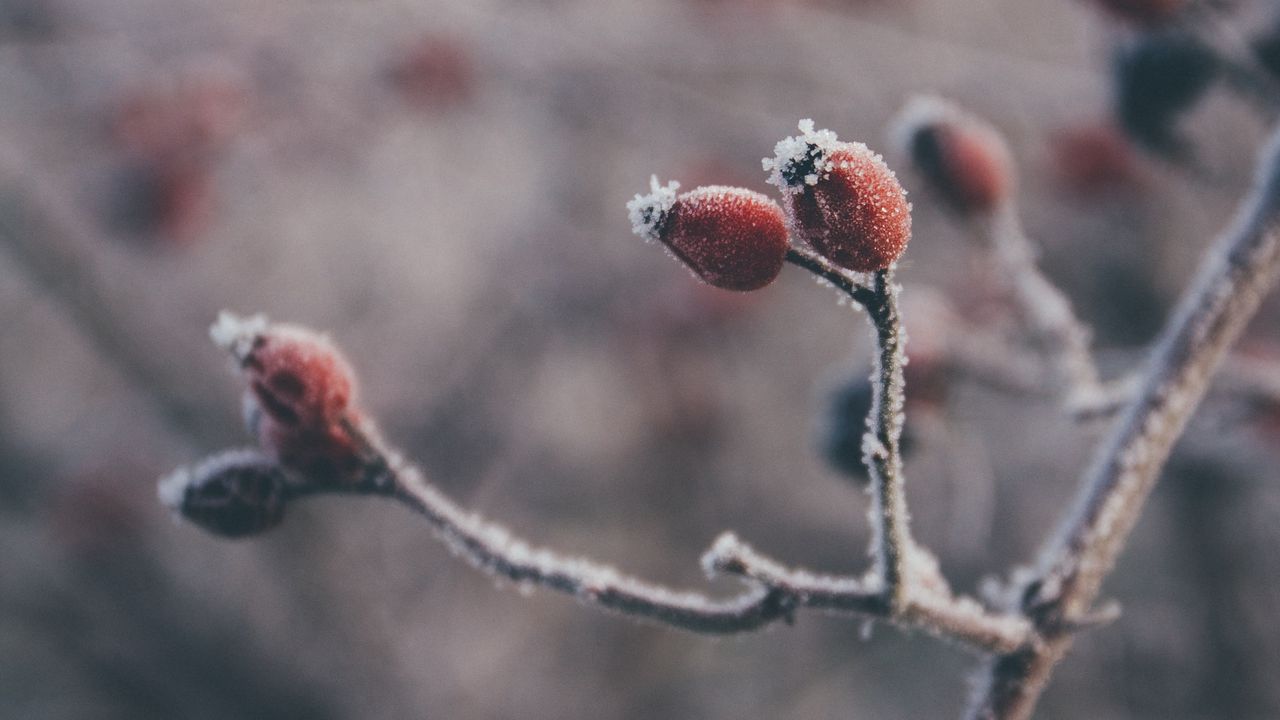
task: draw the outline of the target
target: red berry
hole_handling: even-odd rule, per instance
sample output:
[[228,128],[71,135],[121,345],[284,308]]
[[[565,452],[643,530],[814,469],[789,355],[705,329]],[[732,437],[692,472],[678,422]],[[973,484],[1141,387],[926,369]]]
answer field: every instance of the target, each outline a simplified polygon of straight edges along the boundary
[[746,189],[722,186],[707,186],[676,196],[677,182],[661,188],[655,176],[651,181],[651,193],[646,196],[638,195],[628,204],[634,232],[646,238],[659,240],[700,278],[713,286],[728,290],[751,291],[767,286],[780,274],[789,245],[786,226],[781,208],[766,196]]
[[888,268],[904,251],[911,234],[910,205],[894,174],[880,157],[863,144],[840,142],[830,130],[815,131],[811,120],[800,122],[801,135],[780,141],[775,148],[775,157],[764,159],[764,169],[772,171],[769,182],[782,190],[787,219],[794,233],[831,262],[851,270],[867,272]]
[[1052,157],[1058,180],[1070,190],[1080,195],[1098,195],[1140,181],[1139,171],[1133,149],[1120,131],[1110,125],[1094,124],[1065,128],[1054,132],[1050,140]]
[[355,392],[354,374],[345,358],[328,338],[300,326],[268,323],[260,316],[242,319],[224,312],[210,332],[216,342],[234,354],[256,400],[268,417],[286,427],[323,428],[336,423],[352,405]]
[[348,410],[344,417],[345,423],[339,422],[318,427],[288,425],[280,422],[263,410],[252,389],[245,393],[244,406],[246,425],[259,444],[277,463],[318,483],[336,483],[357,478],[363,466],[362,449],[349,429],[363,426],[364,419],[357,411]]
[[909,102],[895,122],[895,134],[901,135],[901,143],[918,170],[952,210],[962,215],[991,213],[1012,195],[1014,177],[1010,153],[999,133],[985,122],[940,99],[929,97],[918,97]]
[[355,403],[355,377],[346,359],[327,338],[303,327],[268,323],[260,316],[243,320],[224,312],[210,332],[216,342],[234,355],[249,386],[245,406],[246,422],[264,450],[283,466],[319,481],[334,481],[353,477],[360,467],[360,450],[349,429],[363,422]]

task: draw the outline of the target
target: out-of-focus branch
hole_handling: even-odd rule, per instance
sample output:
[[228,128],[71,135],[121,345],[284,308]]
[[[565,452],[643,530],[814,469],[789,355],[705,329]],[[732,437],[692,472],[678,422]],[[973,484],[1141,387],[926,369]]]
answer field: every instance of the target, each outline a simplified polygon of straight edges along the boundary
[[[12,148],[0,147],[0,243],[19,271],[43,288],[63,309],[79,331],[93,344],[100,356],[117,367],[139,393],[153,404],[165,421],[178,435],[192,440],[207,436],[211,420],[220,420],[214,409],[218,404],[191,398],[189,384],[179,387],[170,373],[139,344],[127,322],[111,309],[118,306],[83,253],[100,238],[82,214],[74,210],[73,201],[46,182]],[[228,416],[221,422],[228,432],[237,424]]]
[[1280,136],[1277,132],[1261,156],[1254,193],[1241,207],[1232,225],[1216,241],[1196,280],[1190,285],[1150,355],[1139,392],[1129,402],[1083,478],[1078,501],[1043,554],[1034,578],[1022,594],[1023,611],[1035,620],[1045,642],[991,660],[971,713],[971,717],[1009,719],[1029,717],[1055,666],[1071,647],[1072,634],[1054,629],[1064,621],[1088,613],[1102,583],[1118,557],[1173,446],[1207,390],[1211,378],[1280,272]]
[[1008,282],[1021,319],[1038,342],[1046,360],[1050,364],[1054,386],[1068,409],[1098,405],[1108,397],[1110,388],[1102,383],[1090,349],[1090,331],[1076,316],[1067,297],[1043,274],[1036,261],[1036,253],[1021,224],[1015,202],[1011,199],[991,214],[975,218],[973,224],[992,253],[1002,278]]

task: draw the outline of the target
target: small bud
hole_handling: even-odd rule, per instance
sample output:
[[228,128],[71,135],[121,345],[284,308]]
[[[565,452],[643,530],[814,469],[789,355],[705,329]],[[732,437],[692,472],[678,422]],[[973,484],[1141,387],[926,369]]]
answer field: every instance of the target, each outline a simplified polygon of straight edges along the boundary
[[763,159],[763,167],[771,173],[768,181],[783,191],[783,208],[792,231],[817,252],[841,267],[862,272],[886,269],[902,254],[910,237],[911,226],[910,207],[904,190],[880,156],[861,143],[840,142],[830,130],[815,131],[811,119],[799,122],[800,135],[782,140],[775,146],[775,157]]
[[662,188],[654,176],[650,195],[638,195],[627,205],[634,232],[648,240],[659,240],[699,277],[710,285],[727,290],[748,291],[766,287],[780,274],[789,245],[781,207],[765,196],[746,189],[722,186],[700,187],[677,196],[678,183],[673,182]]
[[252,450],[231,450],[213,456],[192,467],[180,468],[159,481],[157,493],[162,503],[186,519],[215,534],[233,538],[253,535],[275,527],[282,521],[286,503],[286,480],[282,470],[262,454]]
[[1218,75],[1220,64],[1214,51],[1186,31],[1144,33],[1118,46],[1113,66],[1115,80],[1114,99],[1115,111],[1121,126],[1130,137],[1148,149],[1174,158],[1187,154],[1187,144],[1174,128],[1179,117],[1197,103]]
[[1010,153],[1001,135],[987,123],[944,100],[921,95],[908,102],[891,126],[897,142],[923,177],[952,210],[961,215],[990,213],[1010,197],[1014,181]]

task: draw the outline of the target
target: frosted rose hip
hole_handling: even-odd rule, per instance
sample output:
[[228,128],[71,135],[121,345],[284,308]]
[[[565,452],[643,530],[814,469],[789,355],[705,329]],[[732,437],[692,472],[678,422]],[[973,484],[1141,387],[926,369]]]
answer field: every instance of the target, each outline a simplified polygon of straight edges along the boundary
[[338,349],[324,336],[299,326],[269,323],[261,316],[242,319],[225,312],[210,331],[214,341],[232,354],[248,384],[245,402],[245,422],[265,452],[280,465],[320,482],[340,482],[356,478],[362,466],[359,443],[350,431],[364,422],[355,402],[355,382],[352,368]]
[[354,374],[347,360],[328,338],[303,327],[283,324],[268,324],[261,316],[242,320],[225,312],[211,330],[212,339],[234,355],[261,410],[274,421],[286,427],[323,428],[335,423],[354,405],[355,387]]
[[779,141],[775,149],[775,157],[763,160],[765,169],[771,171],[769,181],[782,191],[786,218],[796,236],[833,263],[851,270],[869,272],[888,268],[904,251],[911,234],[910,208],[905,192],[881,157],[863,144],[842,142],[829,130],[815,131],[811,120],[803,120],[799,126],[802,134]]
[[649,195],[638,195],[628,204],[634,232],[647,239],[660,241],[699,277],[711,285],[728,290],[749,291],[767,286],[780,274],[788,248],[787,230],[781,207],[765,196],[746,189],[722,186],[705,186],[677,196],[678,184],[674,182],[663,188],[654,177]]

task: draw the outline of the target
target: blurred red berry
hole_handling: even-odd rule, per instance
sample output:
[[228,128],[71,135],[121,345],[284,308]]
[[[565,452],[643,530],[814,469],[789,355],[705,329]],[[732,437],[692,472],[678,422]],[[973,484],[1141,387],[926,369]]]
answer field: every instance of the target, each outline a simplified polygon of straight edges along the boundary
[[401,54],[387,70],[387,78],[406,100],[420,107],[429,108],[449,107],[467,101],[473,92],[474,76],[470,55],[465,46],[457,39],[445,36],[431,35],[420,39]]
[[1059,181],[1070,190],[1079,194],[1094,194],[1130,184],[1136,180],[1137,172],[1135,155],[1127,139],[1114,127],[1102,123],[1062,129],[1052,134],[1050,141],[1053,165]]
[[135,92],[123,99],[116,112],[112,125],[115,136],[128,152],[140,158],[170,161],[177,157],[188,161],[206,156],[235,134],[242,125],[247,105],[248,93],[244,84],[231,69],[210,63],[192,67],[172,77],[165,78]]
[[963,215],[990,213],[1008,199],[1013,192],[1014,178],[1010,153],[1000,134],[988,124],[941,99],[930,97],[917,97],[907,104],[893,124],[893,132],[917,169],[933,189],[954,212]]
[[749,291],[767,286],[780,274],[788,248],[787,231],[781,208],[766,196],[746,189],[722,186],[706,186],[677,196],[678,182],[662,188],[655,177],[651,181],[651,194],[637,196],[628,205],[634,232],[647,239],[660,241],[699,277],[713,286],[728,290]]
[[815,131],[811,120],[803,120],[798,124],[802,134],[781,140],[775,148],[775,157],[763,160],[764,168],[771,171],[769,182],[782,190],[787,219],[793,232],[816,251],[837,265],[856,271],[867,272],[888,268],[904,251],[911,234],[911,209],[904,190],[880,156],[861,143],[840,142],[830,130]]

